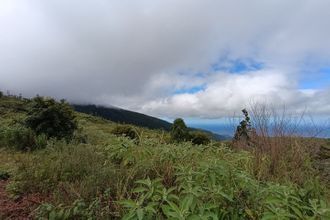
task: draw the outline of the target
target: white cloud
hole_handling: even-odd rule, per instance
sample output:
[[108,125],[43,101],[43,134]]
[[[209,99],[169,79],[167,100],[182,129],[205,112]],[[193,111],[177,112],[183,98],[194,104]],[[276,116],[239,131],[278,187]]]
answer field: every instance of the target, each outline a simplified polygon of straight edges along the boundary
[[255,102],[270,103],[281,108],[285,105],[288,109],[297,112],[302,112],[306,111],[318,114],[328,114],[330,110],[330,95],[329,91],[323,90],[304,90],[298,89],[294,79],[289,77],[289,75],[279,71],[269,70],[260,70],[246,73],[242,75],[231,74],[227,73],[218,73],[214,76],[208,78],[207,88],[196,93],[188,94],[190,93],[179,94],[151,101],[145,104],[141,107],[141,111],[160,116],[185,117],[193,117],[216,118],[233,115],[234,112],[239,113],[241,109],[248,107]]

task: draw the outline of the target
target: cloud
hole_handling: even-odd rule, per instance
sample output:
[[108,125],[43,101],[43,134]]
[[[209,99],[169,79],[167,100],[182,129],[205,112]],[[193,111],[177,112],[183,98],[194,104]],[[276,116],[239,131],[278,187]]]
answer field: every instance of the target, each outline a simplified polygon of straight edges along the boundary
[[312,112],[318,114],[328,114],[330,110],[330,104],[328,100],[330,100],[329,90],[299,89],[298,88],[294,78],[290,78],[289,75],[280,71],[268,70],[259,70],[246,73],[243,75],[236,75],[228,73],[218,73],[214,76],[208,78],[207,88],[195,93],[189,93],[179,94],[151,101],[142,106],[141,111],[156,115],[163,116],[170,115],[174,117],[189,117],[218,118],[232,115],[236,112],[239,113],[241,109],[248,107],[252,104],[257,102],[274,104],[274,106],[281,108],[284,106],[290,111],[299,112]]
[[[302,70],[309,69],[308,74],[321,67],[330,65],[329,23],[330,15],[327,10],[330,6],[330,2],[321,0],[309,1],[292,0],[249,1],[241,0],[229,1],[199,0],[166,1],[144,0],[136,2],[127,0],[120,1],[108,0],[65,1],[61,0],[3,0],[0,4],[0,89],[32,96],[38,93],[67,99],[74,102],[89,102],[99,104],[114,105],[157,115],[167,116],[182,115],[201,117],[216,117],[239,108],[248,99],[259,97],[267,97],[275,102],[280,101],[286,102],[293,106],[309,103],[322,112],[328,110],[327,90],[318,88],[313,93],[301,91],[298,85]],[[244,71],[237,76],[225,71],[221,73],[211,68],[216,64],[223,64],[232,60],[252,60],[263,64],[261,69]],[[191,88],[201,86],[205,89],[194,94],[186,93],[177,94],[176,91],[187,91]]]

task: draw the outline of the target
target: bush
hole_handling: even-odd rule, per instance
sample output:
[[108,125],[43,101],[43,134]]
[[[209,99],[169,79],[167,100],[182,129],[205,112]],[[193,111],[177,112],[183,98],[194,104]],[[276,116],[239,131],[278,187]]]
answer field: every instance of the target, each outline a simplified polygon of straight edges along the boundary
[[1,90],[0,92],[0,98],[4,97],[3,96],[3,92]]
[[113,134],[119,136],[125,136],[131,139],[135,139],[139,136],[138,135],[136,131],[132,126],[126,125],[118,125],[110,132]]
[[2,128],[0,132],[0,141],[1,145],[17,150],[26,151],[30,150],[34,150],[38,148],[43,148],[47,143],[47,138],[45,141],[44,137],[40,136],[36,136],[36,134],[30,129],[23,126],[17,125],[16,126],[10,127]]
[[64,196],[66,200],[76,199],[77,193],[79,191],[79,197],[87,198],[91,198],[99,192],[105,190],[114,179],[115,175],[114,173],[115,169],[112,164],[108,161],[104,154],[100,153],[97,148],[91,145],[75,145],[67,144],[62,141],[56,141],[53,146],[50,146],[44,150],[21,157],[18,163],[18,171],[19,175],[15,175],[13,181],[16,185],[16,193],[42,192],[47,194],[51,192],[61,201],[64,202]]
[[174,120],[171,131],[171,139],[177,142],[180,142],[189,140],[189,134],[188,129],[183,119],[179,118],[178,118]]
[[198,131],[194,131],[189,133],[190,135],[191,140],[193,144],[198,145],[205,145],[209,144],[211,140],[210,139],[210,138],[206,133]]
[[75,130],[76,130],[77,126],[73,109],[62,99],[61,102],[57,102],[53,99],[40,97],[37,97],[32,100],[32,105],[27,117],[26,121],[26,125],[32,129],[38,134],[44,134],[48,137],[53,137],[59,139],[65,138],[66,139],[71,139]]

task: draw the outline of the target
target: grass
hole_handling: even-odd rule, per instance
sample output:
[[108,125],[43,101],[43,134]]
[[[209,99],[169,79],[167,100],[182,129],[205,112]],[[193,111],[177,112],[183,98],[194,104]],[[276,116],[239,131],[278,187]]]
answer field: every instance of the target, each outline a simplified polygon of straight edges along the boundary
[[[229,143],[221,142],[212,142],[207,145],[196,146],[189,142],[175,143],[169,142],[169,133],[132,126],[138,133],[138,141],[111,134],[117,124],[106,120],[88,115],[76,113],[80,129],[72,143],[54,140],[49,140],[45,149],[25,153],[0,147],[0,170],[10,174],[10,183],[7,190],[14,195],[40,193],[51,199],[34,211],[35,218],[44,219],[206,219],[328,219],[330,214],[327,195],[328,189],[326,184],[320,180],[318,173],[313,167],[313,159],[305,148],[307,144],[299,139],[295,145],[289,145],[281,154],[276,164],[272,164],[273,155],[263,151],[233,149]],[[2,126],[9,126],[24,117],[25,101],[7,97],[4,103],[0,100],[1,122]],[[82,136],[85,141],[80,141]]]

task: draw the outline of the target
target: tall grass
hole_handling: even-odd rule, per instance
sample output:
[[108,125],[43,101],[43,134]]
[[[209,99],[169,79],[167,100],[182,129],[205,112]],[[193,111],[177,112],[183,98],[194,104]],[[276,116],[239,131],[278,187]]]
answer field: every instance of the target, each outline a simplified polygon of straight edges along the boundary
[[[258,179],[265,180],[265,179],[278,180],[282,179],[300,184],[304,183],[306,175],[316,176],[318,171],[312,168],[312,151],[318,147],[314,145],[316,136],[322,131],[319,127],[315,125],[313,119],[306,116],[305,112],[296,113],[288,111],[284,106],[280,108],[262,103],[253,103],[249,109],[252,125],[255,130],[248,144],[246,141],[238,141],[233,144],[236,148],[250,151],[255,156],[254,165],[254,171]],[[305,127],[305,130],[300,129]]]
[[328,210],[323,199],[323,190],[313,176],[305,175],[304,188],[293,183],[283,181],[280,185],[266,179],[259,181],[255,176],[256,168],[254,164],[255,155],[246,151],[235,152],[224,144],[220,145],[195,146],[190,143],[174,144],[161,144],[151,139],[145,139],[138,145],[132,140],[123,137],[109,138],[109,142],[106,146],[86,145],[72,145],[58,142],[42,151],[19,158],[19,167],[13,183],[15,189],[21,193],[42,192],[52,195],[53,204],[45,204],[37,210],[37,216],[48,218],[55,215],[59,219],[86,219],[90,218],[99,219],[119,218],[124,217],[128,219],[182,219],[193,218],[238,219],[245,218],[256,219],[264,217],[283,218],[290,216],[308,216],[317,218],[328,215]]

